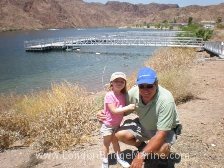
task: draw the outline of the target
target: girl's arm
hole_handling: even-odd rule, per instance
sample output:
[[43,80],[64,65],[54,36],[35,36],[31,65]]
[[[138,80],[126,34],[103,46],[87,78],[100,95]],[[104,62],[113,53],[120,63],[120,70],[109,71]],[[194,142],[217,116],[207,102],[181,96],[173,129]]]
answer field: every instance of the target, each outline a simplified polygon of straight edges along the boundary
[[121,114],[127,112],[134,111],[135,109],[135,104],[130,104],[126,106],[117,108],[113,103],[109,103],[111,104],[107,104],[110,111],[115,114]]

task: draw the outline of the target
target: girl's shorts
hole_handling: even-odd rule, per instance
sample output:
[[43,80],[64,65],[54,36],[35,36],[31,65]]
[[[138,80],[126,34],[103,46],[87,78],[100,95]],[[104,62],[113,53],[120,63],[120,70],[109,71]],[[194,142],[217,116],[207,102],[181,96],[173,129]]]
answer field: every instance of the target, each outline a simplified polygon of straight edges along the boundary
[[100,132],[102,136],[106,136],[111,135],[120,127],[118,126],[114,127],[112,126],[108,126],[104,124],[103,123],[100,129]]

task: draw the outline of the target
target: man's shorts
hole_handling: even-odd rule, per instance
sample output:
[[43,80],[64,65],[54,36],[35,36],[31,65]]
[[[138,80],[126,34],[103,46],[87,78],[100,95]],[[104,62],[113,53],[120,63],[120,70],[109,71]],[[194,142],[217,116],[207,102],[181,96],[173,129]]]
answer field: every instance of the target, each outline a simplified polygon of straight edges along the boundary
[[[145,130],[139,122],[138,118],[137,118],[133,120],[131,119],[127,119],[129,120],[124,121],[123,125],[118,129],[118,131],[122,130],[126,130],[130,132],[136,139],[136,140],[141,142],[150,140],[156,133],[156,130]],[[172,130],[170,130],[169,132],[168,130],[168,134],[166,139],[165,142],[171,144],[169,145],[173,145],[175,143],[176,139],[176,135],[174,131]]]
[[104,124],[103,123],[100,129],[100,132],[103,137],[105,136],[112,135],[114,132],[115,134],[115,131],[120,127],[116,126],[118,127],[114,127],[108,126]]

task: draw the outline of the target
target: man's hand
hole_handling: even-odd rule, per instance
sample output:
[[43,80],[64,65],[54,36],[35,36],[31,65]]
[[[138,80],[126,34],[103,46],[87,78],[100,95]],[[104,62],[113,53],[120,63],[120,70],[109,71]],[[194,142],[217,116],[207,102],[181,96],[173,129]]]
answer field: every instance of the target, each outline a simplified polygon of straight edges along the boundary
[[134,161],[133,159],[132,163],[130,168],[142,168],[143,162],[144,162],[144,158],[142,157],[140,153],[134,158]]
[[106,119],[106,115],[104,114],[102,110],[97,112],[97,117],[98,121],[102,122],[102,121]]

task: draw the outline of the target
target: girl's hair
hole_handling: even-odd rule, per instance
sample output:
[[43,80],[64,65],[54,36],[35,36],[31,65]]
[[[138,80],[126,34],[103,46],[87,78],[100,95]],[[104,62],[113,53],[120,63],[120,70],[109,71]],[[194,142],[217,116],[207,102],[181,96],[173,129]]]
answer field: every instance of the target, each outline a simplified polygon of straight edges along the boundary
[[[125,86],[121,91],[121,93],[126,94],[127,92],[127,85],[126,87],[127,82],[125,80]],[[111,81],[109,86],[108,91],[111,91],[113,86],[112,87],[112,82],[114,81]]]

